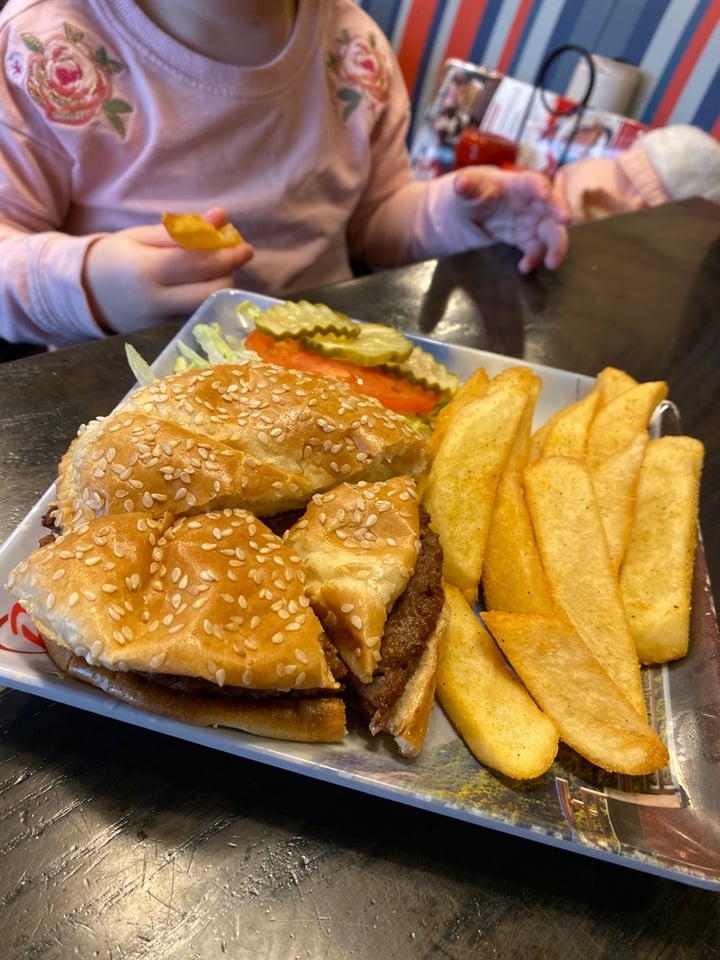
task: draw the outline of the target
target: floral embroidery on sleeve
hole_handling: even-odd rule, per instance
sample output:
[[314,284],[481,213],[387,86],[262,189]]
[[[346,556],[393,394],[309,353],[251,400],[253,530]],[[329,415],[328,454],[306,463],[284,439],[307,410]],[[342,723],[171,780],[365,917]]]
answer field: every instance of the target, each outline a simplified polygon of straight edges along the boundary
[[382,106],[388,102],[390,95],[390,76],[388,66],[381,50],[378,46],[375,33],[369,32],[367,39],[351,34],[345,28],[337,38],[334,49],[329,53],[326,64],[336,85],[336,94],[342,105],[342,118],[345,122],[359,105],[364,102],[372,120],[376,118]]
[[[24,69],[27,92],[52,122],[74,126],[86,125],[100,114],[109,121],[121,137],[125,137],[126,129],[123,115],[132,112],[132,107],[125,100],[114,96],[113,76],[125,69],[125,64],[109,57],[104,47],[100,46],[94,52],[84,40],[84,34],[65,23],[63,34],[54,36],[44,43],[37,36],[27,33],[22,34],[23,45],[31,52]],[[9,68],[17,75],[24,71],[17,55]]]

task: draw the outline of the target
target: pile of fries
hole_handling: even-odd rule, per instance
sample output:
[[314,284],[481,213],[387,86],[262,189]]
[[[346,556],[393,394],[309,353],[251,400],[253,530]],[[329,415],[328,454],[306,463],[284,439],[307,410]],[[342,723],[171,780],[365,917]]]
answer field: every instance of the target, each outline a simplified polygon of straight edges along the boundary
[[[668,763],[668,750],[648,721],[640,666],[682,657],[688,650],[690,603],[703,449],[701,442],[686,436],[649,437],[650,417],[668,392],[665,382],[638,382],[615,367],[602,370],[588,395],[558,412],[533,434],[532,423],[542,381],[527,368],[517,365],[492,378],[479,369],[440,413],[430,443],[431,464],[423,486],[423,500],[442,543],[450,622],[440,658],[436,696],[477,760],[511,778],[535,778],[550,768],[561,741],[605,770],[634,775],[652,773]],[[479,597],[483,609],[479,619],[474,609]]]

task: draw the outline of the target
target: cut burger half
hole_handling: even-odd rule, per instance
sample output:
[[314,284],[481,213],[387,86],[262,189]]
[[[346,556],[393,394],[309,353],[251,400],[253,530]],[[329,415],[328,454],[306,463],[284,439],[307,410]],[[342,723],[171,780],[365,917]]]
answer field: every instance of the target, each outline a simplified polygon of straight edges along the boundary
[[419,506],[417,488],[411,477],[403,476],[373,483],[342,484],[325,493],[314,496],[305,513],[285,534],[285,541],[302,557],[310,602],[348,667],[354,703],[367,719],[371,733],[389,732],[403,755],[416,757],[424,741],[434,700],[439,638],[445,625],[442,574],[442,552],[437,535],[431,530],[427,513]]
[[95,517],[128,512],[188,514],[228,507],[242,507],[261,517],[304,507],[312,495],[347,480],[382,480],[402,473],[418,476],[425,466],[425,442],[402,417],[340,382],[259,362],[240,364],[223,364],[190,370],[155,381],[130,393],[109,416],[94,420],[82,427],[60,463],[52,522],[62,532]]
[[345,737],[345,709],[328,655],[324,631],[305,597],[303,572],[297,557],[278,537],[246,510],[228,509],[190,517],[156,519],[140,514],[119,515],[90,521],[38,550],[14,569],[8,584],[45,638],[49,654],[61,671],[98,686],[118,698],[152,712],[206,725],[219,724],[286,740],[339,741]]

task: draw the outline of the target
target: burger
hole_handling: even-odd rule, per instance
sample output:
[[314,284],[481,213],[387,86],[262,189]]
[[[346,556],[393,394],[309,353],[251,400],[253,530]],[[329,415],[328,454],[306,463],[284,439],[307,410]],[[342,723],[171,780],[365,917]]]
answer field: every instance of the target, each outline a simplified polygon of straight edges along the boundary
[[11,572],[8,587],[34,620],[58,669],[144,710],[198,724],[228,726],[264,736],[297,741],[339,742],[347,735],[348,707],[365,717],[372,733],[391,733],[401,753],[414,757],[421,748],[434,698],[438,639],[443,626],[442,555],[417,496],[416,482],[425,468],[425,442],[401,417],[340,382],[255,362],[212,366],[167,377],[135,390],[110,415],[83,426],[60,463],[54,501],[46,519],[53,535]]

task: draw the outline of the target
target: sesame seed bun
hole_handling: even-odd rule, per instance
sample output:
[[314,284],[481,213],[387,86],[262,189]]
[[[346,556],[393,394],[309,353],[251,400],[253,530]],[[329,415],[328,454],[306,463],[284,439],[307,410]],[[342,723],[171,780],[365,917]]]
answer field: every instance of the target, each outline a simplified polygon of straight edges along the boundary
[[95,420],[82,427],[60,464],[52,518],[57,529],[66,530],[95,517],[117,513],[146,512],[156,517],[168,513],[198,513],[225,507],[243,507],[262,517],[302,507],[314,493],[326,490],[342,481],[379,480],[403,473],[418,476],[425,464],[425,442],[397,415],[372,398],[364,397],[339,381],[259,363],[223,364],[161,378],[132,392],[108,417]]
[[[8,584],[44,636],[89,666],[116,673],[115,688],[123,687],[123,673],[198,678],[220,689],[229,687],[248,692],[300,694],[336,693],[340,687],[330,671],[323,647],[323,628],[307,602],[300,559],[258,519],[244,509],[228,509],[190,517],[151,518],[138,513],[91,520],[37,550],[12,571]],[[83,667],[85,679],[93,674]]]
[[393,706],[383,729],[393,737],[401,754],[407,757],[417,757],[421,751],[427,732],[434,703],[440,644],[450,621],[444,607],[419,661],[400,697]]
[[174,689],[160,684],[145,676],[129,672],[121,672],[90,664],[67,648],[45,637],[46,648],[52,660],[63,673],[99,688],[114,698],[150,713],[202,726],[222,726],[240,730],[258,736],[300,742],[340,742],[347,736],[345,704],[339,697],[287,698],[255,699],[236,697],[223,697]]
[[302,558],[306,579],[306,590],[313,608],[326,628],[347,666],[362,683],[369,683],[380,659],[380,647],[388,612],[406,587],[414,568],[419,549],[419,512],[416,485],[410,477],[403,476],[371,484],[363,481],[356,484],[343,483],[325,493],[314,496],[303,516],[285,535],[285,541]]

